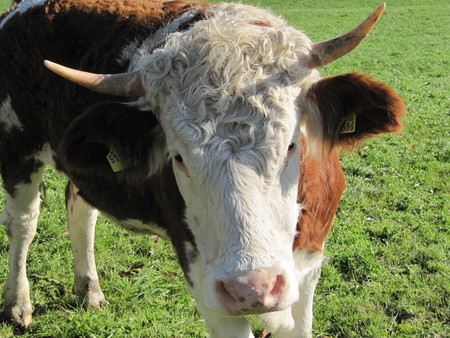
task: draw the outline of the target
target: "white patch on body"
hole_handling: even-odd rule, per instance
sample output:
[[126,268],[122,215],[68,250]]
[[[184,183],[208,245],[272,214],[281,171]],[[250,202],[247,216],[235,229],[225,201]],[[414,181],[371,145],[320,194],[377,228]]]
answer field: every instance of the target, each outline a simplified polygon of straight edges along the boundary
[[123,228],[132,232],[147,234],[156,235],[165,240],[170,240],[170,239],[167,233],[164,229],[160,227],[156,224],[150,223],[145,223],[140,220],[134,219],[130,219],[120,220],[106,213],[102,212],[102,214],[114,223]]
[[8,96],[6,100],[4,101],[0,107],[0,124],[4,125],[3,126],[4,133],[8,133],[14,130],[23,130],[23,126],[19,119],[17,115],[12,108],[11,103],[11,98]]
[[43,6],[45,2],[45,0],[22,0],[18,5],[7,14],[1,22],[0,24],[0,28],[1,30],[9,19],[10,19],[17,14],[22,14],[26,12],[27,10],[36,6]]
[[56,155],[55,151],[52,149],[48,143],[47,143],[45,144],[44,144],[40,152],[34,155],[33,157],[34,159],[43,163],[51,166],[56,169],[56,164],[54,159]]

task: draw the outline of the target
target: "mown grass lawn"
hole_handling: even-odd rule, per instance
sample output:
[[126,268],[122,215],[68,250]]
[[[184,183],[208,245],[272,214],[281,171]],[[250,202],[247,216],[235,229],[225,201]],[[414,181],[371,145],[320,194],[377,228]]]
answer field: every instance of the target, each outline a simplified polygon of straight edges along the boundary
[[[347,178],[347,187],[326,247],[327,257],[315,301],[314,336],[322,337],[450,337],[450,331],[450,217],[450,134],[449,97],[450,77],[449,23],[450,3],[435,0],[389,1],[387,10],[374,30],[362,45],[349,55],[323,68],[321,73],[328,76],[355,71],[363,72],[389,84],[403,97],[408,107],[405,131],[399,135],[389,135],[368,141],[356,153],[342,154],[342,164]],[[25,335],[36,337],[189,337],[206,336],[203,324],[189,295],[169,244],[146,237],[132,236],[101,219],[97,227],[96,255],[102,286],[110,304],[100,311],[85,310],[71,293],[72,277],[72,263],[69,240],[61,235],[65,230],[64,193],[65,179],[49,169],[46,173],[47,193],[42,211],[37,235],[31,247],[28,264],[35,323]],[[378,5],[378,1],[346,0],[334,1],[260,0],[243,2],[265,6],[285,17],[291,24],[304,30],[316,41],[326,39],[345,32],[361,21]],[[5,281],[7,270],[7,235],[0,230],[0,284]],[[9,323],[1,322],[0,337],[7,337],[19,332]],[[0,0],[0,11],[5,11],[10,1]]]

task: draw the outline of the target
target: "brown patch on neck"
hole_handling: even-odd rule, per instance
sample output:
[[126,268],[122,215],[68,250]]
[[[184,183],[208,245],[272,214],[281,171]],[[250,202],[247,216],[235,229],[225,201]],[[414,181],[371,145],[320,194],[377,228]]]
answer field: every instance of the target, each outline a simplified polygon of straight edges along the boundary
[[324,160],[327,163],[320,163],[315,159],[306,155],[307,145],[306,137],[302,134],[301,139],[301,151],[300,176],[297,202],[303,206],[298,219],[297,228],[298,234],[294,240],[293,249],[304,249],[315,252],[322,251],[323,244],[330,229],[342,195],[345,185],[344,175],[341,167],[336,149],[333,149]]

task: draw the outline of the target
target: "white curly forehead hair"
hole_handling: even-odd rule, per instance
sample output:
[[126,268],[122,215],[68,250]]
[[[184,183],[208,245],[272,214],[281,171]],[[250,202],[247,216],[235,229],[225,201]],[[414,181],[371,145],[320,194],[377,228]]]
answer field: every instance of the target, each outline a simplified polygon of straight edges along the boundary
[[[140,45],[131,44],[125,48],[119,58],[119,62],[129,62],[128,72],[116,74],[97,74],[74,70],[46,60],[45,65],[58,75],[100,93],[135,98],[145,98],[148,103],[141,109],[149,108],[159,116],[164,111],[164,119],[180,126],[181,121],[188,122],[216,121],[225,115],[230,118],[234,115],[238,121],[249,121],[247,114],[274,118],[292,115],[295,99],[321,78],[316,69],[339,58],[353,50],[372,29],[385,9],[384,2],[359,25],[344,35],[325,41],[314,43],[303,33],[287,25],[285,21],[263,9],[237,4],[214,4],[203,12],[204,20],[195,22],[188,30],[177,32],[181,25],[189,23],[200,12],[192,10],[164,26]],[[328,136],[320,121],[320,116],[311,106],[311,115],[304,121],[308,127],[308,134],[315,135],[318,145]],[[305,102],[299,102],[302,107]]]
[[[311,82],[318,77],[316,71],[307,69],[298,61],[311,47],[311,42],[306,35],[287,25],[285,21],[262,9],[238,4],[220,4],[212,7],[207,13],[210,18],[198,22],[188,31],[173,33],[168,39],[164,47],[143,58],[140,63],[143,74],[147,100],[163,110],[164,120],[170,121],[171,127],[175,129],[177,136],[183,138],[185,142],[191,142],[190,147],[218,144],[233,153],[240,149],[259,145],[281,154],[292,137],[294,127],[298,124],[299,113],[295,103],[305,81]],[[223,138],[222,142],[213,142],[212,138]]]

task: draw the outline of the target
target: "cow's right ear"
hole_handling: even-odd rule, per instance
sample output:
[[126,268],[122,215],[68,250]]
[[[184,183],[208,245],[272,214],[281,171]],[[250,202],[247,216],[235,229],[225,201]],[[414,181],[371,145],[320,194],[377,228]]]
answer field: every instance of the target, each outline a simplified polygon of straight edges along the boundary
[[306,94],[302,115],[302,124],[306,131],[309,145],[313,145],[312,151],[325,150],[330,150],[337,145],[348,148],[358,144],[364,139],[381,133],[398,132],[402,129],[402,119],[406,113],[406,109],[401,98],[389,86],[373,80],[367,76],[355,73],[351,73],[323,79],[313,85]]
[[115,172],[138,167],[148,173],[158,170],[150,166],[160,165],[164,160],[164,154],[165,142],[161,127],[153,113],[148,111],[142,111],[131,105],[111,102],[105,102],[93,106],[73,121],[66,132],[59,147],[59,152],[62,164],[67,171],[90,172],[94,171],[107,173],[115,171]]

